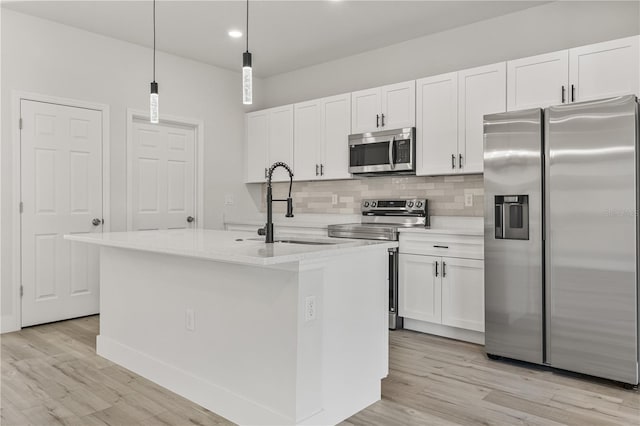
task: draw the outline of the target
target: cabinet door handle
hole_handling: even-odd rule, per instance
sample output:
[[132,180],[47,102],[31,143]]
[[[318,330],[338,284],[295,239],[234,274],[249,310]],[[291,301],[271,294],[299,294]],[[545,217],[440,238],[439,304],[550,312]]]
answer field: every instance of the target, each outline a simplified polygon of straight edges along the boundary
[[448,246],[440,245],[435,245],[432,247],[437,248],[441,248],[446,249],[450,248]]
[[440,262],[436,261],[435,264],[435,277],[438,277],[439,276],[438,271],[438,263]]
[[463,155],[461,154],[459,154],[459,168],[462,169],[463,167]]
[[264,177],[267,178],[268,176],[268,170],[266,167],[264,170]]
[[320,176],[323,176],[324,174],[324,165],[322,164],[320,164]]
[[385,115],[383,114],[381,114],[381,127],[384,127],[385,125]]
[[454,169],[455,169],[455,156],[453,153],[451,156],[451,168]]
[[564,104],[566,100],[565,97],[566,89],[564,85],[562,85],[561,90],[561,103],[563,103]]
[[315,175],[318,176],[319,174],[319,166],[317,163],[315,166]]
[[376,116],[376,128],[380,127],[379,125],[379,121],[380,117],[378,113]]
[[575,87],[573,83],[571,86],[571,102],[575,102]]
[[443,261],[442,264],[442,277],[445,278],[446,276],[446,262]]

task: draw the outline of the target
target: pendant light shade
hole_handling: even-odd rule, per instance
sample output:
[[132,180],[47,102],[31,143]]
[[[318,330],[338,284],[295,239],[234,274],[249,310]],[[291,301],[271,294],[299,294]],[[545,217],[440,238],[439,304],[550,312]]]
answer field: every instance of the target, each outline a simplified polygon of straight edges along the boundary
[[253,90],[252,83],[252,56],[248,49],[249,45],[249,0],[247,0],[246,9],[246,50],[243,54],[242,82],[243,86],[243,104],[248,105],[252,104],[252,94]]
[[154,124],[159,123],[159,107],[158,88],[158,84],[155,80],[156,60],[156,0],[153,0],[153,80],[150,85],[150,122]]

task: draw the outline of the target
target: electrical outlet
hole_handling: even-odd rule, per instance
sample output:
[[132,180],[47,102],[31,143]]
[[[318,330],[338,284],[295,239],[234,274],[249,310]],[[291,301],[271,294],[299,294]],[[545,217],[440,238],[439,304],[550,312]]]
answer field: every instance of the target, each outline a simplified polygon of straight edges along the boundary
[[229,206],[234,205],[234,199],[233,195],[227,194],[224,199],[224,204]]
[[193,309],[189,308],[187,310],[186,308],[185,321],[185,326],[188,331],[194,331],[195,329],[195,314]]
[[305,300],[305,321],[311,321],[316,319],[316,297],[314,296],[307,296]]
[[338,195],[336,194],[332,194],[332,205],[337,205],[338,203]]
[[464,203],[465,207],[472,207],[473,205],[473,194],[469,193],[464,195]]

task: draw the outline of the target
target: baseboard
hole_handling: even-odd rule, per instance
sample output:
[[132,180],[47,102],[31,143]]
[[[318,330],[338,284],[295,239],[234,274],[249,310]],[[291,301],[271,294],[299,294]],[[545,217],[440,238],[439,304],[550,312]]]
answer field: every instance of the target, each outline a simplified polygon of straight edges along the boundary
[[477,344],[484,345],[485,339],[484,333],[447,326],[412,319],[404,318],[404,328],[415,331],[441,336],[458,340],[465,341]]
[[21,329],[21,328],[15,315],[2,315],[0,318],[0,332],[1,334],[17,331]]
[[296,424],[294,420],[233,392],[195,376],[190,373],[180,369],[107,337],[99,335],[97,339],[97,353],[101,356],[142,376],[192,401],[225,418],[239,424],[264,425],[277,425]]

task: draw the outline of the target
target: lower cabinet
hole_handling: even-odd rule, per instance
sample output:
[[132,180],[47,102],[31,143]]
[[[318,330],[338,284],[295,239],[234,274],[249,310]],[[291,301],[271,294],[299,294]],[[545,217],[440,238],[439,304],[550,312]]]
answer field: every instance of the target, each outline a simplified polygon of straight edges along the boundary
[[479,332],[484,332],[484,269],[483,260],[432,256],[401,253],[399,257],[399,313],[401,317]]

